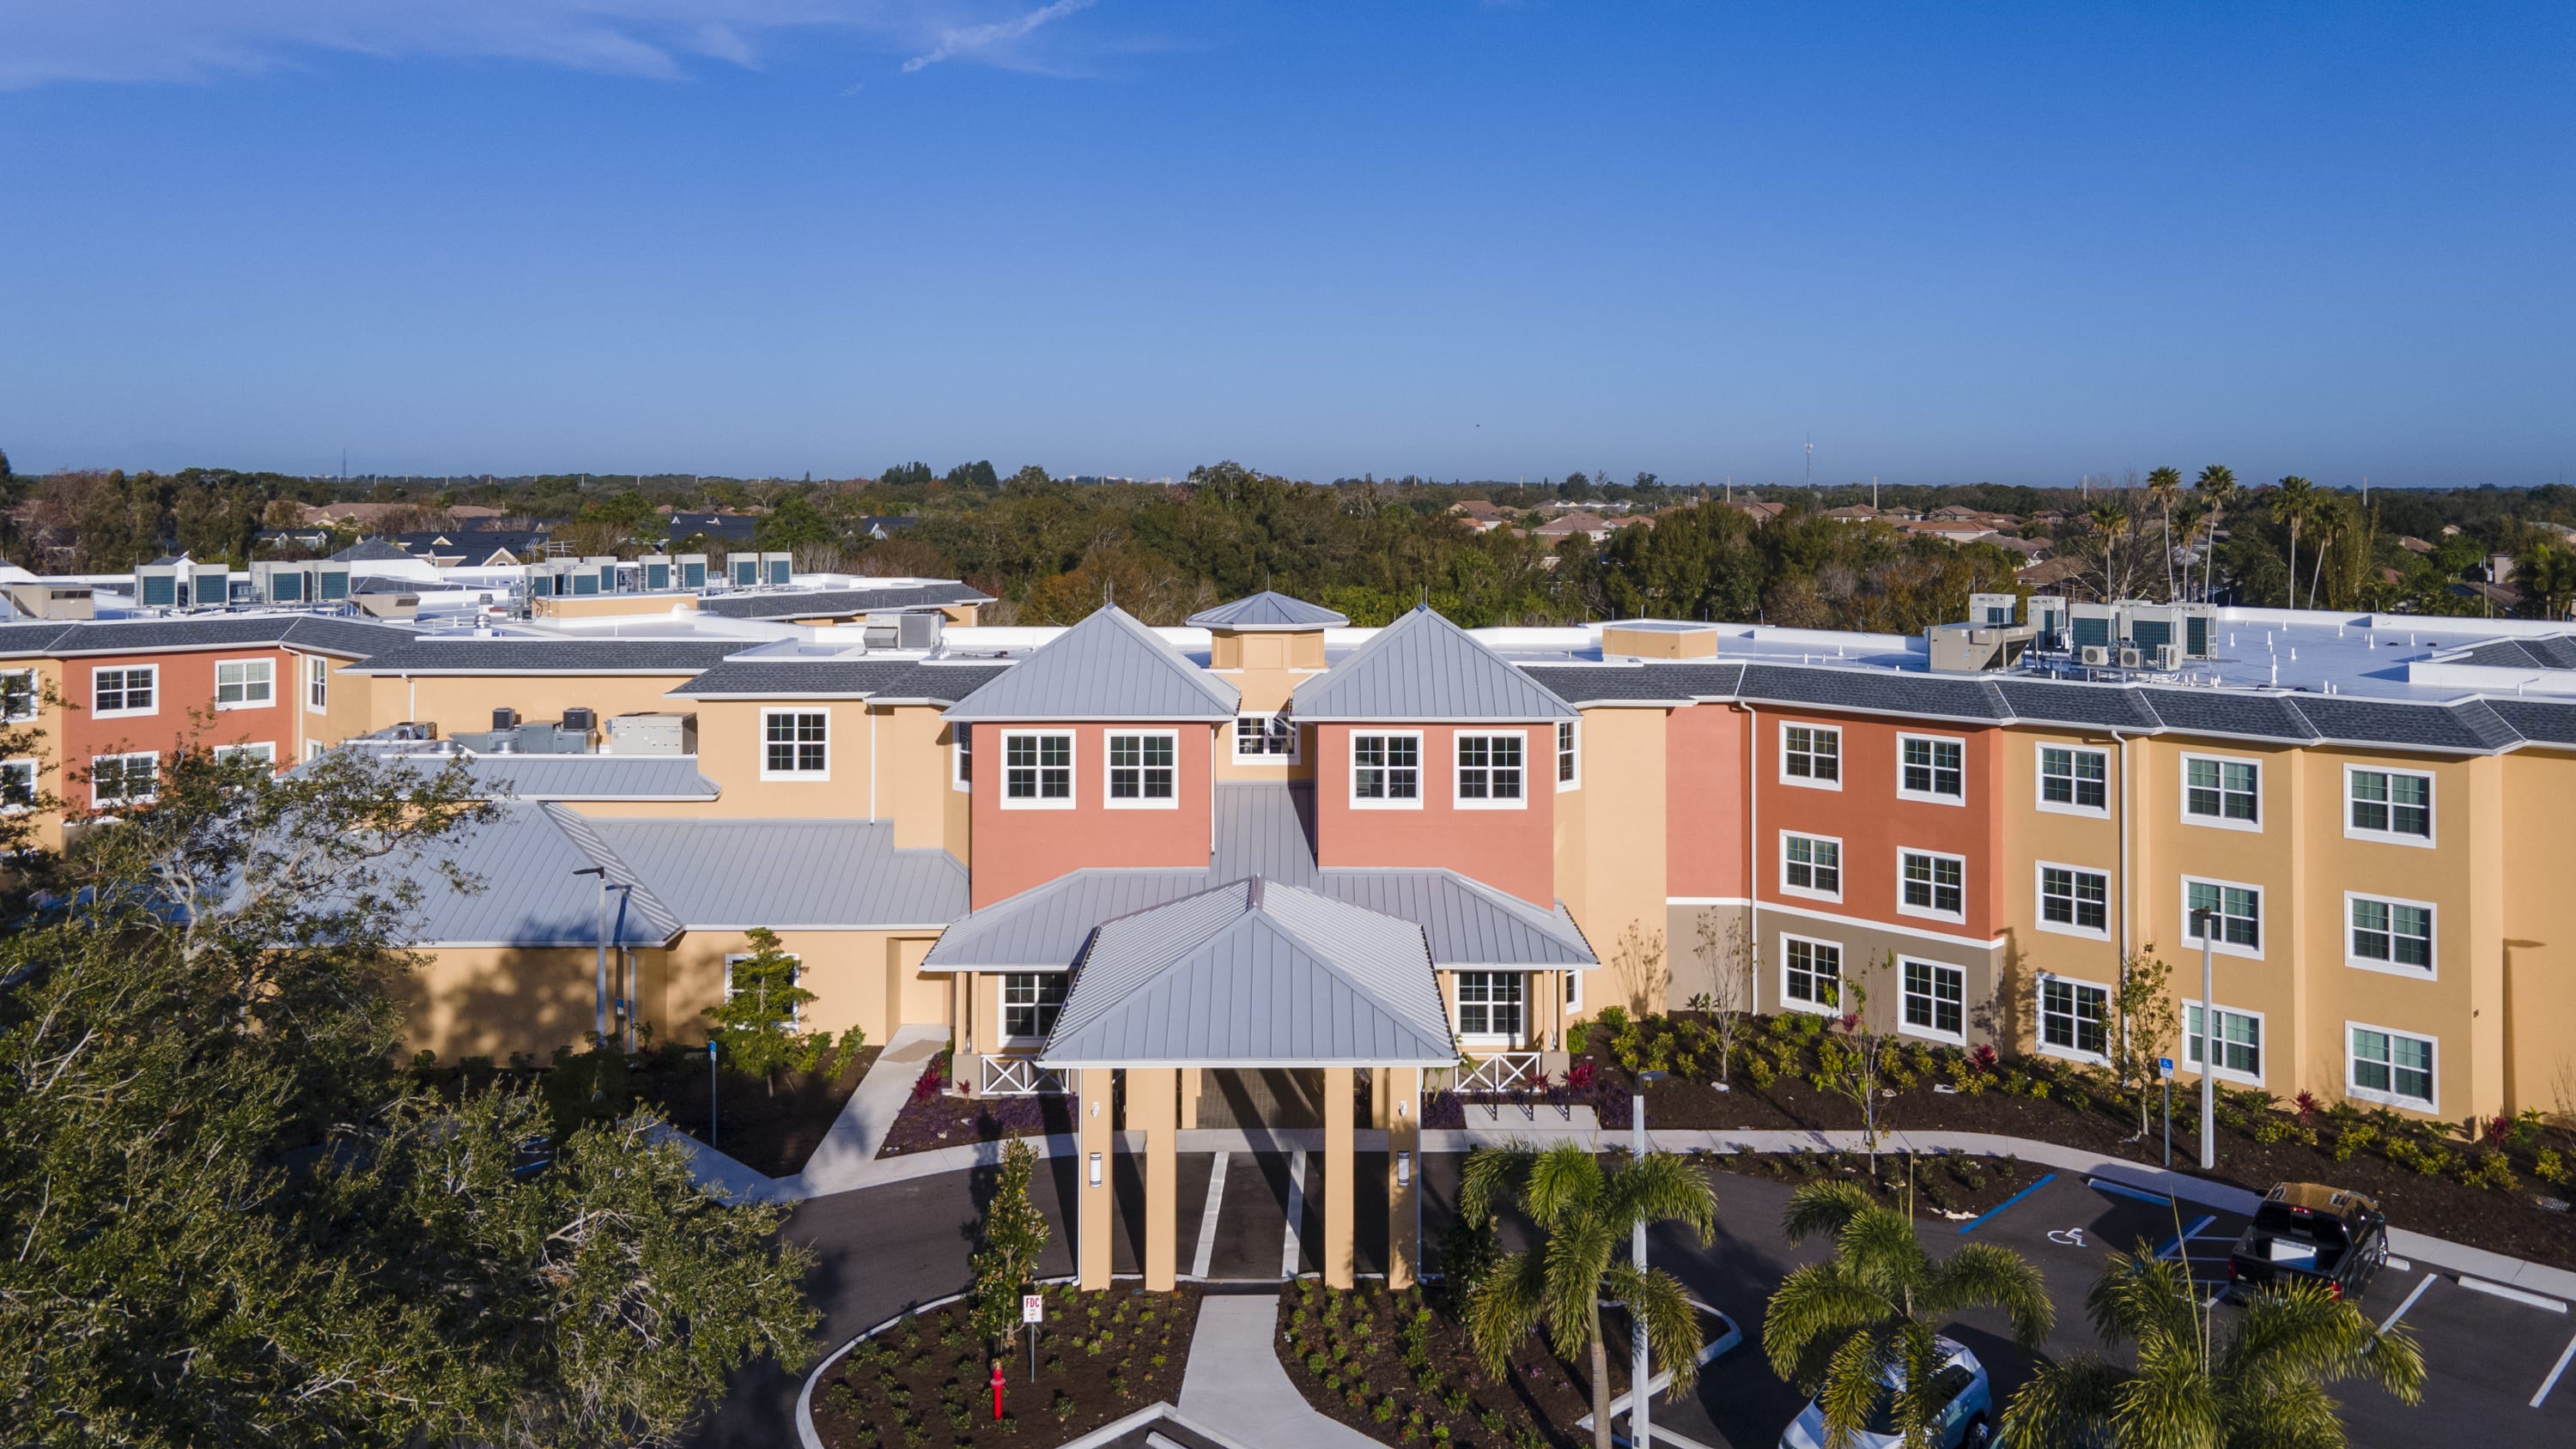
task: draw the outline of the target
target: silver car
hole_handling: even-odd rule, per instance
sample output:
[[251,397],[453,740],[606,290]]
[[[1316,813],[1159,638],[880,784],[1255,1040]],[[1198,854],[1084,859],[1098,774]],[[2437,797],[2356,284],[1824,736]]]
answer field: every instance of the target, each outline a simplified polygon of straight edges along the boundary
[[[1935,1341],[1944,1357],[1933,1386],[1939,1406],[1934,1439],[1941,1449],[1986,1449],[1992,1436],[1994,1412],[1990,1376],[1971,1350],[1944,1336]],[[1901,1369],[1891,1366],[1883,1378],[1885,1388],[1867,1421],[1849,1442],[1857,1449],[1895,1449],[1904,1439],[1893,1420],[1894,1391],[1904,1386]],[[1781,1449],[1825,1449],[1828,1437],[1820,1404],[1813,1399],[1780,1438]]]

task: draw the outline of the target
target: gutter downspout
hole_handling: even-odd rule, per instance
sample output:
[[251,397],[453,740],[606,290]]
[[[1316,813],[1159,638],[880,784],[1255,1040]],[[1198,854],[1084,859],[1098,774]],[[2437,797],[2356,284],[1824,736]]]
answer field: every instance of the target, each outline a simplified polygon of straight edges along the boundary
[[[2117,838],[2121,891],[2120,956],[2117,966],[2117,984],[2124,998],[2132,956],[2131,838],[2133,789],[2129,739],[2114,728],[2111,733],[2118,747],[2122,781],[2118,819]],[[2130,1033],[2128,1015],[2124,1010],[2120,1024],[2122,1052],[2125,1057]]]
[[869,740],[870,745],[869,808],[868,816],[872,820],[877,819],[877,784],[880,767],[878,752],[878,710],[866,701],[862,701],[861,706],[870,721]]
[[[1758,963],[1760,940],[1759,920],[1758,787],[1760,772],[1758,767],[1759,743],[1758,707],[1744,702],[1748,733],[1746,797],[1747,808],[1748,932],[1753,961]],[[1763,984],[1758,969],[1753,983],[1751,1009],[1759,1012]]]

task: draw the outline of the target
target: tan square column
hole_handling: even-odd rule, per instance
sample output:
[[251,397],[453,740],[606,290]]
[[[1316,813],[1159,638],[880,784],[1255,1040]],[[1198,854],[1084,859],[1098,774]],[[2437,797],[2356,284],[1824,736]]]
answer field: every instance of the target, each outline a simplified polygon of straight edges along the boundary
[[1076,1175],[1077,1282],[1086,1291],[1106,1290],[1111,1284],[1111,1249],[1114,1206],[1113,1130],[1115,1123],[1112,1068],[1084,1068],[1079,1072],[1078,1117],[1078,1156]]
[[1323,1280],[1331,1287],[1345,1290],[1354,1286],[1356,1273],[1355,1231],[1355,1068],[1325,1068],[1323,1076],[1323,1111],[1325,1126],[1325,1200],[1321,1259]]
[[1387,1184],[1389,1255],[1387,1285],[1390,1290],[1405,1289],[1417,1282],[1420,1258],[1418,1197],[1423,1166],[1419,1149],[1421,1068],[1409,1067],[1390,1069],[1380,1074],[1389,1081]]
[[1199,1126],[1199,1101],[1203,1091],[1204,1069],[1197,1067],[1181,1068],[1180,1126],[1182,1130],[1196,1130]]
[[1178,1070],[1173,1068],[1128,1068],[1127,1107],[1131,1127],[1146,1133],[1144,1184],[1146,1208],[1146,1228],[1143,1264],[1144,1283],[1148,1291],[1169,1292],[1176,1286],[1177,1163],[1176,1148]]

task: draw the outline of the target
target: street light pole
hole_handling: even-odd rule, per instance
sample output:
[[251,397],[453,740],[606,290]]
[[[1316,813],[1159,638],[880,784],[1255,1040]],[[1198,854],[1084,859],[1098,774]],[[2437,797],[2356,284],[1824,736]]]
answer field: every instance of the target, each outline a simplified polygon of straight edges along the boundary
[[608,916],[608,885],[604,866],[577,868],[572,874],[595,876],[599,883],[595,942],[597,947],[595,1001],[595,1035],[599,1049],[605,1048],[609,1030],[609,990],[607,962]]
[[[2212,929],[2216,912],[2204,907],[2192,910],[2192,920],[2202,939],[2203,977],[2200,1082],[2201,1091],[2200,1166],[2203,1171],[2213,1170],[2215,1166],[2214,1112],[2215,1094],[2214,1067],[2214,965]],[[2186,1044],[2189,1039],[2186,1020]]]
[[[1648,1449],[1651,1443],[1649,1382],[1651,1374],[1648,1334],[1641,1305],[1632,1301],[1628,1306],[1631,1319],[1632,1354],[1631,1377],[1631,1443],[1639,1449]],[[1632,1097],[1632,1167],[1647,1155],[1646,1089],[1667,1077],[1664,1071],[1647,1070],[1637,1073],[1638,1086]],[[1642,1214],[1632,1226],[1631,1258],[1640,1279],[1648,1268],[1647,1225]]]

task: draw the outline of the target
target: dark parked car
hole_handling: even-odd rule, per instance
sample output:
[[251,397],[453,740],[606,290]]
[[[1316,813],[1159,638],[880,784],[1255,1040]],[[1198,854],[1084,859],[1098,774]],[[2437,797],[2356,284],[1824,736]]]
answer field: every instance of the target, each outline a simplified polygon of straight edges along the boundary
[[2230,1251],[2229,1270],[2231,1289],[2247,1289],[2302,1280],[2322,1281],[2339,1299],[2358,1300],[2389,1255],[2387,1222],[2374,1200],[2358,1193],[2310,1183],[2276,1184],[2263,1198],[2252,1221]]

